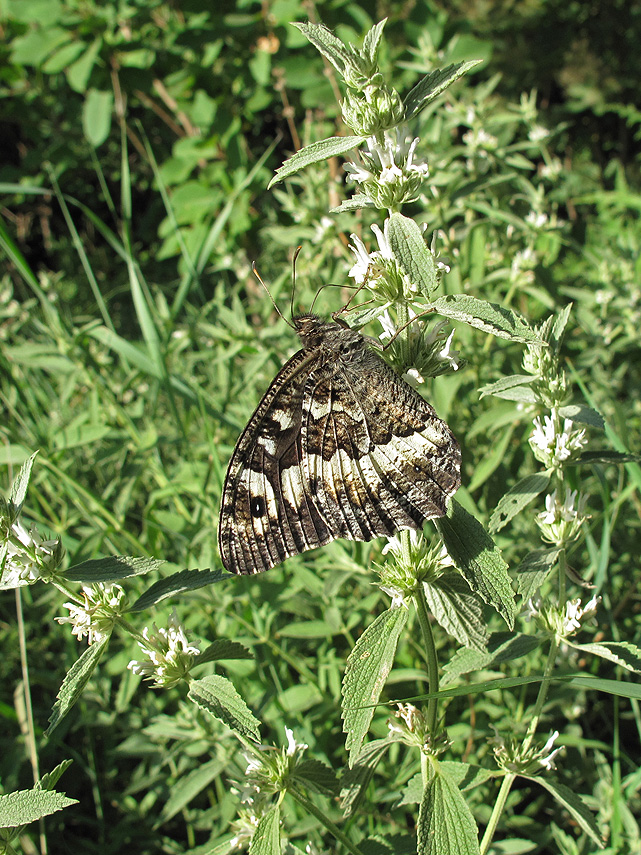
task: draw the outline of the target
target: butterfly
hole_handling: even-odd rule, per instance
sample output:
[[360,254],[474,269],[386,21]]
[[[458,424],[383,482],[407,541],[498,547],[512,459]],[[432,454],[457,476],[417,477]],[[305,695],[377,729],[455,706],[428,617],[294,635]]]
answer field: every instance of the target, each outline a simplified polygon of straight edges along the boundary
[[366,541],[404,529],[421,530],[426,520],[445,515],[447,501],[460,485],[460,447],[446,423],[439,419],[431,406],[372,349],[372,341],[340,319],[325,321],[313,314],[303,314],[291,322],[304,345],[279,371],[237,442],[224,483],[218,532],[219,553],[226,569],[237,574],[253,574],[267,570],[292,556],[339,538]]

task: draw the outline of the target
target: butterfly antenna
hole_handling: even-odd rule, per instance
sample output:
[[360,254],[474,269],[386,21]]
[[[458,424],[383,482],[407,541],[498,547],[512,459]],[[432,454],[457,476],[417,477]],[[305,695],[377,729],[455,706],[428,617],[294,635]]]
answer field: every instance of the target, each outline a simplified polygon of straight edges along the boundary
[[298,246],[295,251],[292,260],[292,287],[290,301],[290,317],[293,318],[294,316],[294,303],[296,284],[296,262],[299,254],[303,246]]
[[252,262],[252,271],[257,279],[265,290],[277,314],[284,320],[286,324],[292,328],[295,328],[291,321],[286,318],[281,311],[275,301],[269,289],[258,272],[256,266],[255,262]]

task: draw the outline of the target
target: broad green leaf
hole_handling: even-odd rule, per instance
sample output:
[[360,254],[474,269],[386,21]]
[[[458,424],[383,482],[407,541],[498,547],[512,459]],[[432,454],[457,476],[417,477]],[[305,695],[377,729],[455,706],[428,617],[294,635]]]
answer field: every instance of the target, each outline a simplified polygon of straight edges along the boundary
[[85,583],[112,582],[133,576],[142,575],[157,569],[165,563],[163,560],[143,557],[117,556],[112,556],[107,558],[97,559],[90,559],[70,568],[64,573],[64,577],[69,581]]
[[469,649],[459,649],[443,667],[444,675],[440,685],[444,687],[465,674],[477,671],[492,669],[504,663],[523,657],[540,645],[542,639],[536,636],[517,633],[496,633],[489,639],[486,651]]
[[36,451],[23,463],[12,484],[8,497],[9,501],[13,507],[10,511],[12,522],[16,520],[20,513],[25,499],[30,478],[32,467],[38,452]]
[[609,642],[578,644],[566,639],[567,644],[580,652],[593,655],[615,663],[626,669],[637,673],[641,673],[641,648],[630,642]]
[[553,795],[556,800],[573,818],[577,823],[599,848],[604,848],[604,843],[600,834],[595,818],[582,799],[576,792],[565,785],[548,777],[538,776],[524,776],[540,785]]
[[329,796],[335,796],[338,788],[338,779],[334,770],[326,764],[320,761],[311,758],[298,762],[293,773],[293,778],[303,783],[305,787],[317,793]]
[[85,137],[95,149],[99,146],[108,138],[111,126],[113,103],[113,92],[109,90],[102,91],[92,88],[88,92],[83,103],[82,124]]
[[519,565],[516,574],[516,590],[525,601],[533,597],[542,585],[545,578],[556,563],[561,551],[555,547],[548,549],[538,549],[534,552],[530,552]]
[[414,86],[405,99],[405,120],[409,121],[423,108],[437,97],[455,81],[481,62],[481,60],[474,60],[450,65],[443,69],[437,69],[424,77]]
[[263,815],[259,821],[251,841],[249,848],[249,855],[281,855],[280,826],[280,806],[277,804]]
[[190,684],[189,698],[199,706],[224,723],[231,729],[257,743],[261,742],[259,732],[260,722],[251,712],[230,681],[219,675],[210,675]]
[[520,342],[541,344],[541,340],[537,333],[530,327],[525,319],[511,310],[498,304],[487,302],[465,294],[443,296],[437,299],[432,304],[435,310],[440,314],[462,322],[501,338]]
[[508,522],[534,500],[537,496],[546,491],[550,483],[551,477],[550,473],[544,472],[526,476],[510,489],[499,501],[490,519],[489,530],[491,535],[502,529]]
[[408,613],[404,607],[386,610],[367,628],[358,640],[348,658],[343,683],[342,713],[345,731],[347,735],[346,746],[350,753],[349,761],[350,767],[359,754],[363,740],[368,730],[382,690],[392,666],[400,634],[407,621]]
[[420,228],[414,221],[398,213],[392,213],[388,221],[388,232],[390,246],[395,256],[412,283],[416,286],[421,294],[429,299],[438,282],[436,264],[433,254],[427,246]]
[[383,32],[387,19],[384,19],[379,22],[367,32],[363,40],[362,55],[368,59],[371,64],[374,64],[376,61],[378,49]]
[[327,58],[343,77],[346,66],[350,66],[353,62],[352,56],[344,44],[326,26],[305,22],[293,22],[293,26],[300,30],[311,43],[318,49],[321,54]]
[[72,666],[64,679],[57,696],[45,735],[49,737],[53,731],[78,700],[83,690],[93,673],[109,642],[109,636],[101,641],[88,646],[81,656]]
[[572,303],[567,303],[558,313],[554,319],[549,337],[548,336],[549,345],[555,353],[559,353],[566,327],[573,305]]
[[500,551],[480,523],[455,500],[451,500],[446,516],[434,521],[447,550],[455,565],[461,572],[473,591],[477,593],[502,616],[511,629],[514,623],[515,605],[507,565],[501,556]]
[[469,790],[486,782],[493,777],[492,771],[474,764],[457,761],[441,761],[440,766],[443,771],[456,786],[462,791]]
[[38,820],[74,804],[78,804],[77,800],[69,798],[61,793],[36,789],[16,791],[6,794],[0,795],[0,828],[6,829],[19,827]]
[[253,659],[254,657],[252,653],[240,643],[225,638],[221,638],[214,641],[194,659],[194,665],[200,665],[212,661]]
[[566,465],[579,464],[592,464],[596,463],[611,464],[621,464],[629,462],[641,462],[641,455],[632,453],[605,450],[601,451],[585,451],[576,459],[568,460]]
[[205,586],[219,582],[226,579],[236,578],[235,575],[222,570],[184,570],[155,582],[133,605],[128,608],[128,612],[138,612],[148,609],[167,598],[185,592],[196,590]]
[[58,781],[71,765],[72,765],[73,761],[69,759],[64,760],[48,773],[43,774],[40,779],[35,785],[35,789],[48,790],[53,790]]
[[374,203],[367,194],[356,193],[348,199],[343,200],[339,206],[330,209],[330,213],[337,213],[346,211],[357,210],[364,208],[374,207]]
[[102,38],[96,38],[87,48],[83,55],[81,56],[67,68],[66,74],[70,87],[76,92],[81,94],[86,92],[88,82],[102,46]]
[[188,803],[205,789],[210,783],[218,778],[225,768],[225,762],[218,757],[197,765],[189,774],[180,777],[179,786],[172,787],[168,799],[165,803],[157,821],[166,822],[184,808]]
[[345,771],[341,778],[340,806],[346,817],[354,814],[363,799],[364,793],[385,751],[393,744],[392,740],[386,738],[372,741],[364,746],[353,765]]
[[477,827],[471,812],[457,785],[442,768],[438,767],[426,788],[420,806],[417,827],[418,842],[417,851],[418,855],[479,855],[480,851],[477,833]]
[[597,411],[589,407],[582,405],[569,405],[559,408],[559,414],[562,418],[566,418],[578,423],[587,425],[602,430],[605,428],[605,422],[603,416]]
[[275,175],[270,182],[268,189],[288,177],[309,165],[347,152],[356,147],[367,138],[359,136],[348,136],[344,137],[333,137],[313,143],[301,149],[278,168]]
[[510,375],[500,379],[497,381],[479,388],[479,394],[481,398],[490,395],[500,396],[500,393],[521,386],[530,386],[537,378],[532,375]]
[[480,650],[485,650],[488,636],[487,630],[482,618],[483,608],[481,601],[471,590],[469,586],[459,573],[445,573],[432,583],[424,583],[423,587],[429,608],[437,622],[462,645]]

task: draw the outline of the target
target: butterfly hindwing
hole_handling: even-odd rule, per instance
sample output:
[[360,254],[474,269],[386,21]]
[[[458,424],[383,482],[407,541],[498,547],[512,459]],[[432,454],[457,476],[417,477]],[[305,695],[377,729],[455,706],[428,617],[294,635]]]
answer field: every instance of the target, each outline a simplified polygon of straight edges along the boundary
[[219,549],[226,568],[237,573],[259,573],[291,556],[341,537],[365,541],[406,528],[420,529],[427,519],[445,514],[447,498],[460,486],[460,450],[448,426],[437,417],[431,406],[370,349],[362,335],[336,322],[324,322],[309,314],[294,321],[304,346],[279,372],[238,441],[225,481],[219,530]]

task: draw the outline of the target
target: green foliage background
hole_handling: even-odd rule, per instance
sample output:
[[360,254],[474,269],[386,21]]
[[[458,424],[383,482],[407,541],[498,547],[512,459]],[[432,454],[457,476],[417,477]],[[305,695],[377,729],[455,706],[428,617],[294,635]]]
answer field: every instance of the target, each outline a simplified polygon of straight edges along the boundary
[[[442,232],[442,249],[453,261],[446,289],[476,291],[540,321],[556,306],[575,303],[565,350],[578,398],[601,410],[609,426],[605,437],[594,435],[592,446],[638,451],[641,300],[638,68],[641,10],[629,2],[381,2],[373,19],[365,2],[184,3],[3,0],[0,50],[2,243],[7,258],[0,293],[0,462],[4,487],[28,453],[40,449],[27,501],[28,516],[43,530],[62,536],[71,564],[106,553],[166,557],[171,569],[216,567],[215,533],[222,480],[233,444],[265,387],[296,344],[251,274],[254,259],[284,312],[291,292],[289,256],[300,243],[295,305],[305,309],[322,283],[345,283],[352,215],[324,218],[343,197],[336,164],[321,165],[268,194],[270,176],[296,146],[336,133],[339,107],[319,56],[289,22],[320,19],[346,40],[356,41],[372,22],[388,15],[382,61],[398,91],[407,92],[421,73],[451,62],[480,58],[485,62],[421,120],[418,132],[440,195],[416,203],[414,216]],[[45,772],[70,755],[75,761],[61,783],[81,804],[48,820],[50,851],[174,852],[223,841],[238,806],[228,780],[244,776],[235,741],[174,694],[149,691],[125,667],[136,653],[116,639],[80,703],[50,741],[41,742],[40,766]],[[272,730],[264,737],[280,743],[287,724],[317,757],[338,768],[345,762],[337,705],[344,662],[356,639],[383,604],[363,570],[380,545],[338,543],[255,579],[240,579],[175,603],[194,638],[230,637],[252,648],[256,662],[229,662],[227,671]],[[521,350],[460,329],[455,342],[469,363],[464,371],[435,385],[430,398],[462,442],[465,504],[486,521],[504,490],[532,469],[526,442],[532,419],[512,402],[479,397],[477,388],[519,369]],[[636,705],[567,692],[561,687],[549,708],[550,727],[565,730],[571,787],[593,797],[595,810],[616,804],[619,851],[632,851],[638,790],[640,714]],[[576,482],[591,495],[591,532],[572,560],[604,597],[605,635],[639,642],[639,468],[630,463],[625,470],[596,466]],[[63,612],[55,590],[23,589],[35,724],[44,729],[56,692],[80,648],[52,619]],[[21,679],[14,600],[5,592],[0,599],[2,621],[0,783],[6,792],[32,785],[13,689]],[[454,746],[470,745],[492,725],[507,730],[527,696],[498,694],[460,703],[459,724],[449,729]],[[400,752],[389,760],[369,792],[370,829],[404,830],[408,815],[393,794],[415,771]],[[520,801],[516,791],[511,822],[520,837],[565,850],[559,831],[552,842],[544,793]],[[411,643],[401,653],[387,695],[406,698],[423,691]],[[530,526],[517,520],[497,540],[514,567],[527,551]],[[289,805],[287,822],[303,842],[317,831]],[[330,287],[318,299],[320,313],[339,308],[342,298]],[[538,230],[525,216],[535,208],[557,225]],[[487,815],[485,790],[471,798],[478,819]],[[372,734],[384,735],[387,709],[375,716]],[[551,131],[542,141],[530,132],[540,124]],[[147,583],[131,580],[133,598]],[[167,609],[150,618],[163,625]],[[358,231],[370,235],[365,214]]]

